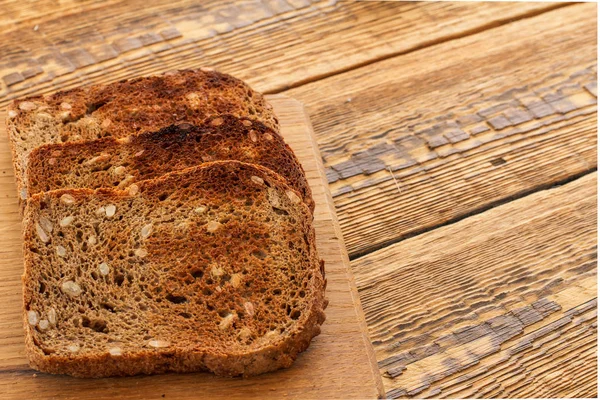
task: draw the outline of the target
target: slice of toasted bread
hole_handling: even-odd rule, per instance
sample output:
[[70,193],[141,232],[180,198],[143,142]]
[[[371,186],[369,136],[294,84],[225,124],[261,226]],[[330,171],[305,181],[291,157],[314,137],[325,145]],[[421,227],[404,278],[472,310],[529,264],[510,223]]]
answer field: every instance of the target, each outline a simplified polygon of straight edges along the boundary
[[11,145],[17,186],[22,201],[26,196],[25,178],[28,155],[35,148],[44,144],[98,139],[104,137],[120,138],[147,131],[156,131],[173,124],[184,122],[199,125],[208,117],[215,115],[228,114],[260,121],[278,132],[278,123],[271,108],[262,95],[254,91],[242,81],[225,74],[207,70],[187,70],[156,76],[126,80],[111,84],[82,87],[45,96],[38,96],[15,100],[8,108],[7,129]]
[[41,371],[84,377],[104,377],[168,372],[211,371],[219,375],[248,376],[290,366],[298,353],[306,349],[324,321],[324,270],[317,257],[311,212],[280,176],[263,167],[232,161],[212,163],[168,174],[158,179],[139,182],[137,194],[111,189],[68,189],[36,194],[29,199],[25,217],[24,317],[27,353],[31,366]]
[[301,165],[290,148],[285,143],[282,137],[261,123],[226,115],[212,117],[200,127],[187,124],[165,128],[157,132],[144,133],[125,139],[105,138],[94,141],[46,145],[36,148],[29,156],[27,190],[28,194],[65,188],[92,188],[111,187],[124,188],[137,181],[155,178],[172,171],[188,168],[205,162],[221,160],[236,160],[265,166],[286,178],[290,185],[299,192],[312,211],[314,206],[310,190]]

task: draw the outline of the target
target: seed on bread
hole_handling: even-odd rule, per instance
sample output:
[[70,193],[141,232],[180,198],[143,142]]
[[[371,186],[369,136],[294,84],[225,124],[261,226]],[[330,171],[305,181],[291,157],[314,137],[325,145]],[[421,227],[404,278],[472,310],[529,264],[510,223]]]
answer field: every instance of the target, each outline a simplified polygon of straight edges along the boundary
[[40,225],[46,232],[51,233],[53,229],[53,225],[52,223],[49,219],[45,217],[41,217],[39,220],[39,223]]
[[33,326],[35,326],[37,325],[39,321],[39,317],[37,312],[35,311],[31,311],[31,310],[27,312],[28,323]]
[[71,344],[67,346],[67,348],[71,353],[75,353],[79,351],[80,349],[80,345],[78,344]]
[[57,316],[56,311],[54,308],[50,308],[47,313],[47,318],[50,324],[52,325],[56,325],[57,320]]
[[213,126],[219,126],[223,124],[223,118],[216,118],[211,121],[210,120],[210,125]]
[[29,101],[24,101],[19,104],[19,109],[25,111],[31,111],[36,109],[37,107],[38,106],[34,103]]
[[251,176],[251,180],[256,183],[262,185],[264,184],[264,180],[262,178],[255,176]]
[[126,177],[122,180],[121,180],[117,186],[119,188],[123,188],[127,186],[128,186],[128,184],[134,181],[135,177],[132,175],[126,175]]
[[245,302],[244,305],[245,310],[247,315],[251,317],[254,315],[254,305],[250,302]]
[[43,331],[48,329],[50,326],[49,321],[45,319],[41,319],[38,324],[38,328]]
[[109,160],[111,155],[104,153],[90,159],[85,162],[88,165],[92,165]]
[[90,235],[92,236],[89,236],[87,241],[89,245],[95,245],[97,242],[97,240],[95,236],[94,235]]
[[253,143],[258,141],[258,137],[255,130],[250,130],[248,134]]
[[219,329],[224,330],[231,328],[234,322],[237,318],[237,314],[233,313],[230,313],[223,317],[219,324]]
[[14,110],[13,111],[12,109],[8,111],[8,118],[11,119],[16,117],[17,115],[18,117],[18,112]]
[[207,225],[207,231],[211,233],[213,233],[217,231],[222,225],[220,222],[216,221],[209,221]]
[[41,226],[39,223],[36,223],[35,226],[36,232],[39,238],[42,242],[47,243],[49,242],[50,238],[43,228]]
[[105,262],[104,262],[100,264],[98,268],[101,275],[104,276],[108,275],[110,271],[110,269],[109,265]]
[[81,287],[75,282],[74,282],[70,280],[63,282],[61,286],[62,292],[72,297],[76,297],[80,295],[82,291]]
[[171,345],[170,342],[163,340],[150,340],[148,343],[149,346],[156,348],[161,348],[168,347]]
[[119,167],[115,167],[114,170],[115,174],[120,175],[124,174],[126,172],[126,168],[123,166],[117,166]]
[[75,199],[72,195],[68,194],[63,194],[60,199],[62,203],[66,204],[67,205],[71,205],[75,203]]
[[240,284],[242,279],[241,274],[237,273],[233,273],[235,274],[232,274],[230,279],[231,285],[235,288],[239,287]]
[[153,228],[153,224],[147,224],[143,226],[141,230],[141,237],[144,239],[148,237],[152,234]]
[[286,193],[287,197],[295,204],[299,204],[301,201],[300,197],[294,192],[290,190],[289,189]]
[[59,257],[65,257],[66,255],[66,248],[60,245],[56,247],[56,252]]
[[224,275],[225,274],[224,269],[218,266],[213,266],[210,272],[212,277],[214,278],[218,278]]
[[105,207],[105,213],[107,217],[111,217],[115,215],[116,210],[116,206],[114,204],[110,204]]
[[137,257],[142,258],[146,257],[148,254],[147,250],[142,248],[137,248],[134,253]]
[[122,351],[120,347],[112,347],[109,349],[109,353],[113,356],[120,356],[122,355]]
[[139,186],[135,184],[131,184],[133,185],[129,186],[128,191],[130,196],[135,196],[138,192],[139,190]]
[[60,220],[59,225],[62,227],[66,227],[70,225],[73,222],[74,218],[73,216],[67,216]]
[[71,110],[72,108],[71,104],[70,104],[66,102],[62,102],[61,105],[60,105],[63,110]]

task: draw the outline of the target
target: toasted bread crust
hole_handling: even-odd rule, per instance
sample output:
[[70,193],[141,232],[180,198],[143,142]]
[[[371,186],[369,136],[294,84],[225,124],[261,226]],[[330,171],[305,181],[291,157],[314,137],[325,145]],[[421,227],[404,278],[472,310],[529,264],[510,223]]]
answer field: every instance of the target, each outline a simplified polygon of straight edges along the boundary
[[[327,301],[324,297],[326,283],[322,264],[318,261],[311,213],[282,177],[263,167],[232,161],[209,163],[138,183],[136,193],[110,189],[65,189],[33,195],[28,201],[24,225],[24,320],[26,335],[26,350],[31,366],[43,372],[67,374],[80,377],[98,377],[175,372],[209,371],[226,376],[249,376],[290,366],[299,353],[307,348],[312,338],[319,334]],[[211,270],[195,258],[208,251],[210,260],[228,260],[227,264]],[[109,273],[98,275],[94,267],[109,255],[113,256]],[[151,337],[170,344],[153,349],[146,339]],[[134,314],[133,328],[120,331],[118,327]],[[97,235],[94,245],[82,245],[89,231]],[[148,249],[142,260],[131,250],[138,245]],[[70,336],[78,345],[77,352],[67,351]],[[148,301],[134,299],[138,290],[151,296]],[[231,265],[245,257],[249,260],[240,264],[249,275],[241,275],[242,267]],[[76,283],[79,291],[72,294],[65,280]],[[190,249],[188,259],[172,258],[184,255],[176,249]],[[44,326],[38,320],[50,314],[50,307],[55,313],[53,319],[48,317]],[[118,254],[124,254],[125,269],[120,269]],[[120,347],[117,355],[108,351],[116,342]],[[186,230],[182,237],[176,229],[183,223]],[[229,254],[228,245],[235,246],[235,254]],[[155,285],[149,277],[160,274]],[[211,220],[221,221],[211,229]],[[61,246],[66,249],[67,255],[57,250]],[[289,241],[291,247],[281,244],[281,240]]]
[[216,117],[211,117],[200,127],[187,124],[173,125],[156,132],[147,132],[121,140],[110,137],[92,141],[61,144],[48,144],[36,148],[29,157],[27,190],[28,194],[65,188],[91,188],[112,187],[123,188],[137,181],[152,179],[173,171],[188,168],[206,162],[220,160],[235,160],[264,166],[283,176],[293,188],[300,192],[306,204],[313,210],[314,202],[301,165],[281,136],[260,122],[242,119],[229,115],[223,115]]
[[107,85],[97,85],[82,87],[45,96],[36,96],[15,100],[8,108],[7,130],[11,146],[17,186],[22,200],[26,198],[26,170],[29,153],[35,148],[44,144],[91,140],[107,137],[121,138],[149,131],[157,131],[170,125],[185,122],[200,126],[209,116],[227,114],[259,121],[278,132],[278,122],[270,106],[262,96],[240,80],[219,72],[201,69],[179,71],[162,75],[126,80]]

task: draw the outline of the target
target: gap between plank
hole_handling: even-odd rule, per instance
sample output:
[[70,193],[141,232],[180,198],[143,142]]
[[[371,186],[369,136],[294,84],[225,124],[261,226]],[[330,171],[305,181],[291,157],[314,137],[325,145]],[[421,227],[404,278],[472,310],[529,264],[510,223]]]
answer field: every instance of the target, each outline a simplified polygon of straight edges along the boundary
[[547,9],[531,11],[517,17],[507,18],[485,24],[479,27],[473,28],[456,34],[452,34],[427,41],[408,49],[384,55],[342,68],[317,75],[286,85],[269,90],[262,91],[265,94],[278,94],[308,84],[357,69],[389,59],[399,56],[404,55],[429,47],[438,45],[447,42],[480,33],[484,31],[496,28],[518,21],[525,19],[532,18],[553,10],[574,5],[579,3],[556,3],[549,5]]
[[423,228],[415,231],[367,248],[358,252],[349,255],[350,262],[376,251],[400,242],[407,239],[429,232],[442,227],[454,224],[462,220],[475,215],[530,195],[542,190],[546,190],[565,185],[597,171],[597,166],[573,175],[560,181],[539,185],[529,189],[522,191],[472,210],[466,213],[455,217],[443,223],[428,227]]

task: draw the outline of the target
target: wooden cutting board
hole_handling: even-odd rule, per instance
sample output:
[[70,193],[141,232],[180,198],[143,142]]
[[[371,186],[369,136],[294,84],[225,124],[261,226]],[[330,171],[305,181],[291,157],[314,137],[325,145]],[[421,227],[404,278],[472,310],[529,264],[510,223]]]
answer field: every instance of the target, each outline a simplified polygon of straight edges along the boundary
[[384,394],[371,345],[366,332],[366,326],[354,281],[349,269],[348,259],[320,156],[309,119],[301,103],[283,95],[267,96],[280,120],[282,133],[304,167],[316,202],[315,223],[318,250],[325,263],[328,282],[327,293],[330,302],[326,311],[327,319],[322,328],[322,332],[289,369],[246,379],[219,378],[207,373],[185,374],[173,374],[124,378],[84,379],[38,373],[28,367],[24,352],[24,335],[22,325],[21,275],[23,270],[22,255],[21,224],[12,167],[11,155],[4,126],[5,110],[0,113],[1,126],[0,141],[0,399],[60,398],[65,399],[148,399],[247,398],[375,398]]

